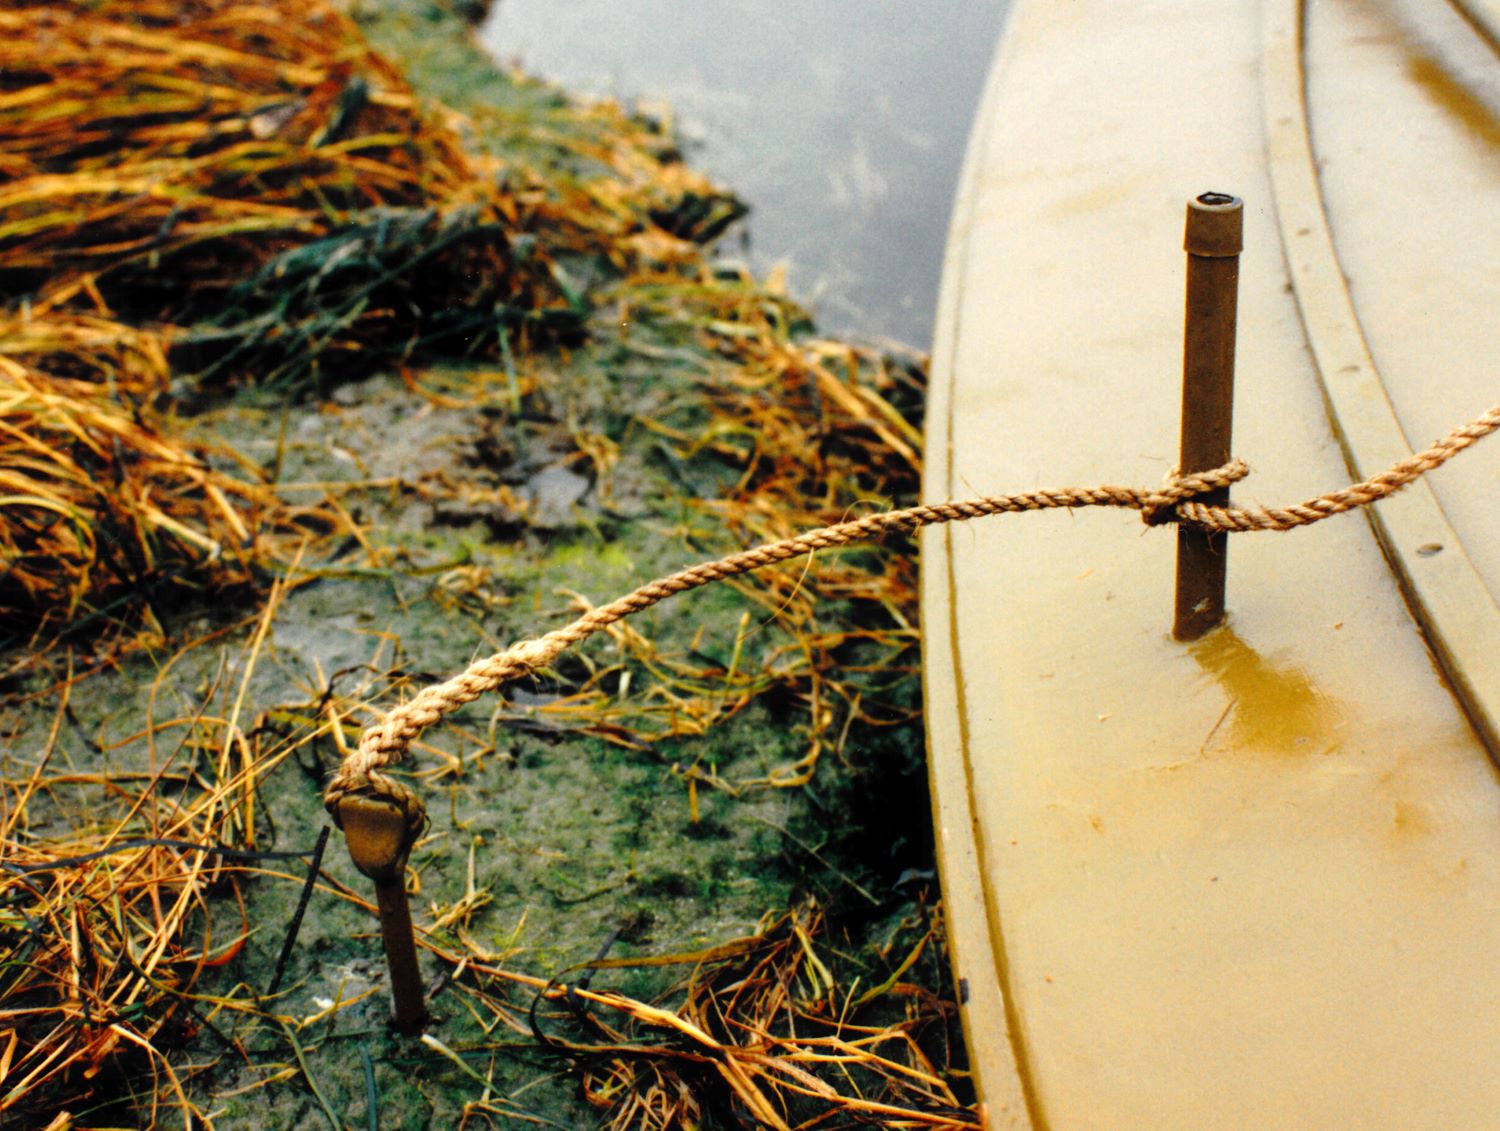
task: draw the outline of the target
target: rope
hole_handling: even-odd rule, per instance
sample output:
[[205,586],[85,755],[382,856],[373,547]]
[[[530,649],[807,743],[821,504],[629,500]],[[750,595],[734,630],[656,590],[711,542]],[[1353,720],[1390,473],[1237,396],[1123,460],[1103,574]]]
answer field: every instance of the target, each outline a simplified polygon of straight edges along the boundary
[[425,811],[415,791],[381,772],[404,758],[412,741],[427,727],[489,691],[550,665],[564,650],[615,623],[679,593],[820,550],[941,523],[969,520],[995,514],[1102,506],[1138,510],[1150,526],[1174,522],[1211,532],[1283,531],[1312,524],[1389,496],[1500,428],[1499,403],[1428,448],[1359,483],[1283,508],[1217,506],[1195,501],[1198,495],[1226,488],[1249,475],[1249,466],[1237,459],[1217,469],[1185,475],[1174,470],[1157,490],[1107,485],[995,496],[915,506],[833,525],[699,564],[650,582],[608,604],[590,610],[569,625],[476,662],[453,678],[425,689],[363,732],[359,745],[346,758],[325,791],[325,805],[338,823],[338,803],[350,793],[364,790],[400,805],[414,829],[425,823]]

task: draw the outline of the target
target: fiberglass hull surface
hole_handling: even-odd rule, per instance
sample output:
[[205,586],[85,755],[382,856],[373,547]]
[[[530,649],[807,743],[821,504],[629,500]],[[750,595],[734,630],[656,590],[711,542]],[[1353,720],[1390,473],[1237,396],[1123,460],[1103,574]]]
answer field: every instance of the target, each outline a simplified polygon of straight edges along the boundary
[[[1500,523],[1493,522],[1500,452],[1491,440],[1388,508],[1377,526],[1353,514],[1299,532],[1237,536],[1230,545],[1229,626],[1190,646],[1169,639],[1174,538],[1114,511],[1013,516],[926,531],[922,544],[929,739],[945,891],[968,1034],[993,1127],[1493,1127],[1500,1104],[1500,784],[1481,735],[1494,733]],[[1294,0],[1222,3],[1017,0],[977,122],[950,243],[929,400],[926,498],[1099,482],[1157,483],[1175,460],[1181,356],[1184,201],[1202,190],[1232,191],[1246,199],[1234,450],[1255,469],[1235,498],[1274,504],[1300,500],[1377,469],[1410,438],[1419,447],[1497,399],[1488,323],[1500,305],[1500,161],[1494,54],[1452,8],[1328,0],[1303,14]]]

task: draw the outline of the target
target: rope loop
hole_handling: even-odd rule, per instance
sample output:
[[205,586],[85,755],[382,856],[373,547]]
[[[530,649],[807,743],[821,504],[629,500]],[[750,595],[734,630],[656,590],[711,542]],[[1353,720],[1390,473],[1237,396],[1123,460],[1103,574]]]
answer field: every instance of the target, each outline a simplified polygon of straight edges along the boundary
[[361,775],[337,774],[325,790],[324,805],[337,827],[343,828],[339,806],[344,797],[356,792],[366,792],[393,802],[402,810],[407,826],[407,844],[413,843],[425,833],[430,820],[421,796],[412,787],[381,772],[378,768],[370,767]]

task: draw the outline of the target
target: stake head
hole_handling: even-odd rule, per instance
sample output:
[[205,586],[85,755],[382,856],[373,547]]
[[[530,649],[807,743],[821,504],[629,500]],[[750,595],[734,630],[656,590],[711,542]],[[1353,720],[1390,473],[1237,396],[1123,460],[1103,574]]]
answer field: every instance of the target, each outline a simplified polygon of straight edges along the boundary
[[394,880],[402,876],[413,839],[412,832],[405,812],[397,803],[373,794],[355,793],[346,795],[339,802],[339,822],[345,834],[350,855],[357,868],[369,878],[378,882]]
[[1243,245],[1243,200],[1230,194],[1218,192],[1206,192],[1189,201],[1184,249],[1191,255],[1213,258],[1227,258],[1240,255]]

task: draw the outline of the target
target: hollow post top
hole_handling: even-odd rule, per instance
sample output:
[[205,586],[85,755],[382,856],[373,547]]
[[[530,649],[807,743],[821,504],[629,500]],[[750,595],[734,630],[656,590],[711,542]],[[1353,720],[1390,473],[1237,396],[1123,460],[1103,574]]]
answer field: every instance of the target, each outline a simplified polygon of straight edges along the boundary
[[1242,251],[1243,201],[1234,195],[1217,192],[1205,192],[1188,202],[1184,249],[1191,255],[1214,258],[1225,258],[1239,255]]

